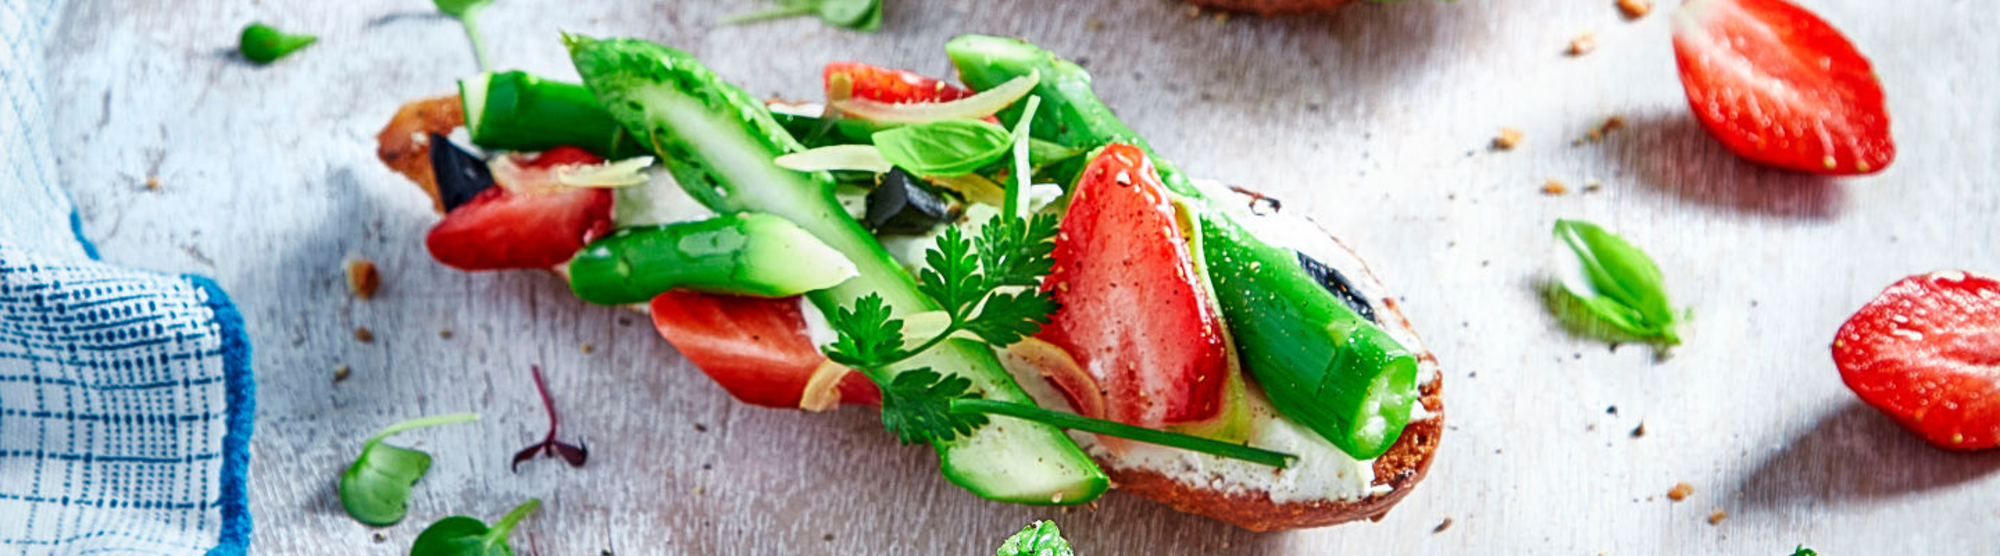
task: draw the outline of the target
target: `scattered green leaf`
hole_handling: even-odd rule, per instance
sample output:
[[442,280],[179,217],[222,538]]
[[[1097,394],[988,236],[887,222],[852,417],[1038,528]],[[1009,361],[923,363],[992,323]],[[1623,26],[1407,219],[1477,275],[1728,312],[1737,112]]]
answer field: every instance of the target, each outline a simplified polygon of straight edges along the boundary
[[493,0],[433,0],[436,7],[442,12],[459,20],[464,28],[473,47],[477,62],[482,72],[491,71],[485,47],[476,23],[476,17],[479,12],[492,3]]
[[343,507],[354,519],[368,525],[385,526],[397,523],[407,514],[409,497],[414,484],[425,475],[431,463],[431,457],[426,452],[384,444],[384,440],[393,435],[413,429],[474,421],[478,419],[477,414],[459,413],[414,419],[392,425],[367,440],[359,456],[342,475],[338,489]]
[[867,32],[872,32],[879,29],[883,15],[880,0],[786,0],[780,5],[770,9],[734,16],[723,20],[727,24],[740,24],[811,15],[832,26]]
[[1556,291],[1577,304],[1597,322],[1623,333],[1661,346],[1677,345],[1680,341],[1676,328],[1681,320],[1680,314],[1673,308],[1665,287],[1662,273],[1650,257],[1623,239],[1590,223],[1572,220],[1558,220],[1553,233],[1564,249],[1557,249],[1556,259],[1558,267]]
[[1819,554],[1812,549],[1806,548],[1801,544],[1796,546],[1794,553],[1790,556],[1816,556]]
[[996,556],[1073,556],[1073,552],[1067,540],[1063,538],[1056,524],[1051,521],[1037,521],[1008,539],[998,548]]
[[317,37],[312,35],[286,33],[266,24],[254,23],[245,27],[240,34],[239,51],[246,59],[261,64],[268,64],[317,42]]
[[419,534],[412,546],[409,556],[512,556],[516,553],[506,541],[511,532],[522,519],[539,506],[539,499],[531,499],[507,513],[496,525],[490,528],[477,518],[461,515],[446,517],[434,523]]

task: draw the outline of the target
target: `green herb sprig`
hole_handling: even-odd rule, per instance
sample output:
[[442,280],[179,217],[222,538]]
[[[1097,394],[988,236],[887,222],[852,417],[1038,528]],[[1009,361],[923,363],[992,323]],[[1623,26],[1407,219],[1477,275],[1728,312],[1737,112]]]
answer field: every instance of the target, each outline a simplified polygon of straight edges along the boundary
[[491,71],[486,49],[476,23],[476,17],[479,12],[492,3],[493,0],[433,0],[436,7],[442,12],[453,17],[461,22],[474,49],[476,61],[483,73]]
[[881,0],[785,0],[779,7],[730,17],[723,21],[727,24],[740,24],[811,15],[832,26],[872,33],[880,28],[883,16]]
[[246,59],[259,64],[268,64],[315,43],[318,37],[312,35],[287,33],[269,25],[261,23],[252,23],[243,29],[239,38],[239,51]]
[[[838,337],[824,349],[831,360],[862,372],[881,389],[884,425],[904,443],[952,441],[985,425],[992,414],[1282,467],[1295,456],[1241,445],[1149,429],[1043,409],[1032,404],[983,399],[966,378],[925,367],[893,373],[888,369],[964,332],[991,346],[1008,346],[1039,330],[1058,307],[1052,293],[1039,290],[1041,279],[1053,270],[1053,251],[1058,219],[1054,214],[1030,215],[1021,199],[1028,181],[1026,115],[1014,136],[1018,170],[1008,189],[1005,211],[983,225],[977,238],[968,238],[956,227],[946,227],[924,257],[928,267],[919,272],[919,291],[941,307],[949,322],[933,335],[910,346],[905,336],[905,322],[895,316],[880,295],[868,294],[849,307],[837,308],[827,320]],[[1027,114],[1032,114],[1040,99],[1030,96]]]
[[1818,554],[1815,550],[1805,547],[1801,544],[1796,546],[1794,553],[1790,556],[1818,556]]
[[996,551],[996,556],[1073,556],[1074,553],[1068,541],[1062,537],[1060,531],[1053,521],[1037,521],[1006,540]]
[[360,454],[342,475],[338,489],[343,507],[351,517],[365,524],[377,526],[393,525],[406,516],[412,487],[427,472],[432,460],[428,453],[416,450],[388,445],[383,442],[390,436],[413,429],[468,422],[478,420],[478,414],[458,413],[413,419],[392,425],[367,440]]
[[1651,258],[1622,238],[1588,222],[1573,220],[1557,220],[1553,232],[1561,247],[1557,250],[1558,278],[1549,288],[1551,307],[1566,325],[1579,332],[1609,340],[1634,340],[1647,342],[1662,348],[1681,343],[1678,328],[1684,317],[1670,302],[1661,271]]
[[541,504],[539,499],[531,499],[505,514],[498,523],[491,527],[474,517],[459,515],[444,518],[432,524],[419,534],[412,546],[409,556],[512,556],[516,554],[506,540],[518,523]]

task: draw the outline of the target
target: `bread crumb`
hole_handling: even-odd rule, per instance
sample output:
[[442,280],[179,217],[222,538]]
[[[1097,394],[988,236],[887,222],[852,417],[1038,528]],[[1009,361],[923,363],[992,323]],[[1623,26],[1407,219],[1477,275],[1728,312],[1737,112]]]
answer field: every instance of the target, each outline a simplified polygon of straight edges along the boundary
[[1634,428],[1630,434],[1631,438],[1638,438],[1642,437],[1647,433],[1643,421]]
[[149,190],[159,190],[162,185],[158,176],[148,176],[143,185]]
[[1725,519],[1727,518],[1727,512],[1721,509],[1717,509],[1712,512],[1708,518],[1709,525],[1717,525]]
[[1584,32],[1572,40],[1569,46],[1568,54],[1572,56],[1582,56],[1596,49],[1597,43],[1594,33]]
[[1523,138],[1523,131],[1513,128],[1502,127],[1498,135],[1492,140],[1492,147],[1499,150],[1510,150],[1517,146]]
[[1586,186],[1584,190],[1587,193],[1594,193],[1600,191],[1602,188],[1602,183],[1595,181],[1591,181]]
[[333,382],[338,383],[347,379],[351,374],[351,368],[347,365],[337,365],[333,371]]
[[1184,16],[1191,19],[1200,17],[1202,14],[1200,7],[1195,5],[1189,4],[1184,12]]
[[453,332],[449,329],[441,329],[439,332],[439,337],[442,339],[451,339],[453,336]]
[[364,343],[372,343],[374,336],[371,329],[364,327],[356,327],[354,330],[355,339]]
[[1218,12],[1213,15],[1213,21],[1218,24],[1223,24],[1228,22],[1230,18],[1230,14],[1227,12]]
[[1448,517],[1442,520],[1433,530],[1433,534],[1441,533],[1449,528],[1453,524],[1453,520]]
[[1629,20],[1634,20],[1642,18],[1650,12],[1652,6],[1650,0],[1617,0],[1617,6],[1623,14]]
[[1596,143],[1601,141],[1613,131],[1620,129],[1625,126],[1626,120],[1621,116],[1614,115],[1609,117],[1598,126],[1588,131],[1585,137],[1576,144],[1581,144],[1582,141],[1587,141],[1591,143]]
[[1682,501],[1692,494],[1694,489],[1691,485],[1685,482],[1681,482],[1676,484],[1668,493],[1669,499],[1676,502]]
[[580,347],[582,353],[587,354],[591,354],[594,350],[594,346],[590,343],[583,343]]
[[1550,179],[1543,185],[1541,190],[1545,195],[1556,196],[1565,194],[1568,190],[1566,186],[1558,180]]
[[1102,20],[1095,17],[1086,18],[1085,25],[1085,30],[1093,32],[1100,31],[1106,26]]
[[358,258],[348,261],[346,268],[346,278],[352,294],[361,299],[370,299],[379,287],[380,278],[378,270],[372,261]]

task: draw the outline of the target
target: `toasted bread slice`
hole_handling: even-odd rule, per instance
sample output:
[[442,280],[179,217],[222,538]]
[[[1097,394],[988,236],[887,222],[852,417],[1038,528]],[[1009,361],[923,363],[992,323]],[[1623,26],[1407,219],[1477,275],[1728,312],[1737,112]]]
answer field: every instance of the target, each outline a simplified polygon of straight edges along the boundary
[[1350,2],[1352,0],[1190,0],[1192,3],[1213,9],[1253,13],[1261,15],[1272,15],[1311,12],[1330,9]]
[[[1289,469],[1275,472],[1270,468],[1182,452],[1166,457],[1146,457],[1146,448],[1111,448],[1087,434],[1072,434],[1109,474],[1117,488],[1180,510],[1210,517],[1257,532],[1326,526],[1362,519],[1379,519],[1423,478],[1435,454],[1443,426],[1442,380],[1437,360],[1423,345],[1385,287],[1352,250],[1308,220],[1279,213],[1276,202],[1256,193],[1204,183],[1212,198],[1243,200],[1234,216],[1261,239],[1302,252],[1341,274],[1354,292],[1372,306],[1379,324],[1418,358],[1421,411],[1415,411],[1402,435],[1386,454],[1371,461],[1355,461],[1311,433],[1285,422],[1253,384],[1248,397],[1260,427],[1275,427],[1286,446],[1259,444],[1271,448],[1291,450],[1305,458]],[[405,107],[378,137],[378,156],[386,165],[415,181],[440,208],[427,154],[429,133],[447,134],[460,124],[458,112],[442,106],[448,100],[455,106],[455,96],[413,102]],[[1025,389],[1045,406],[1067,407],[1068,401],[1031,368],[1010,364]],[[1249,466],[1231,471],[1227,465]]]

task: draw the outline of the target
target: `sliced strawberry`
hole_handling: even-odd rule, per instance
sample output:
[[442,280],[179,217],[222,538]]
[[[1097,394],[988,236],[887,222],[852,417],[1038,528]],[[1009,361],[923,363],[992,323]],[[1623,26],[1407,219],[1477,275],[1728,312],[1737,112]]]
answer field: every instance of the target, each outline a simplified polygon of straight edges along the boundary
[[567,166],[600,163],[600,159],[580,149],[560,147],[539,155],[509,155],[492,163],[496,186],[487,188],[462,205],[453,209],[428,233],[426,246],[438,262],[467,271],[514,269],[547,268],[568,260],[589,241],[610,232],[613,195],[608,189],[569,187],[556,182],[555,172]]
[[[1105,418],[1141,426],[1163,426],[1209,419],[1219,414],[1229,365],[1221,323],[1194,266],[1167,193],[1143,152],[1131,145],[1114,144],[1105,148],[1084,170],[1062,222],[1054,251],[1055,268],[1044,284],[1062,305],[1040,337],[1072,354],[1104,395]],[[1073,400],[1078,399],[1077,385],[1062,380],[1057,383]]]
[[1807,172],[1844,175],[1878,173],[1894,159],[1895,151],[1881,87],[1869,62],[1839,32],[1813,14],[1784,0],[1689,0],[1674,16],[1674,45],[1681,79],[1691,108],[1706,130],[1739,156],[1763,164]]
[[1992,447],[2000,443],[2000,282],[1991,277],[1956,271],[1944,271],[1904,278],[1863,307],[1841,327],[1831,350],[1845,383],[1862,399],[1930,443],[1943,448],[1967,450]]
[[[776,299],[704,294],[674,289],[655,298],[650,305],[654,325],[660,334],[721,387],[740,400],[757,406],[799,409],[808,383],[826,359],[807,336],[798,297]],[[840,400],[845,403],[879,404],[879,390],[861,374],[852,372],[839,381]]]
[[839,94],[835,89],[835,75],[845,74],[852,84],[851,97],[890,103],[915,103],[946,102],[970,96],[974,93],[965,88],[923,76],[912,71],[886,68],[855,62],[834,62],[826,65],[823,71],[823,78],[829,99]]

